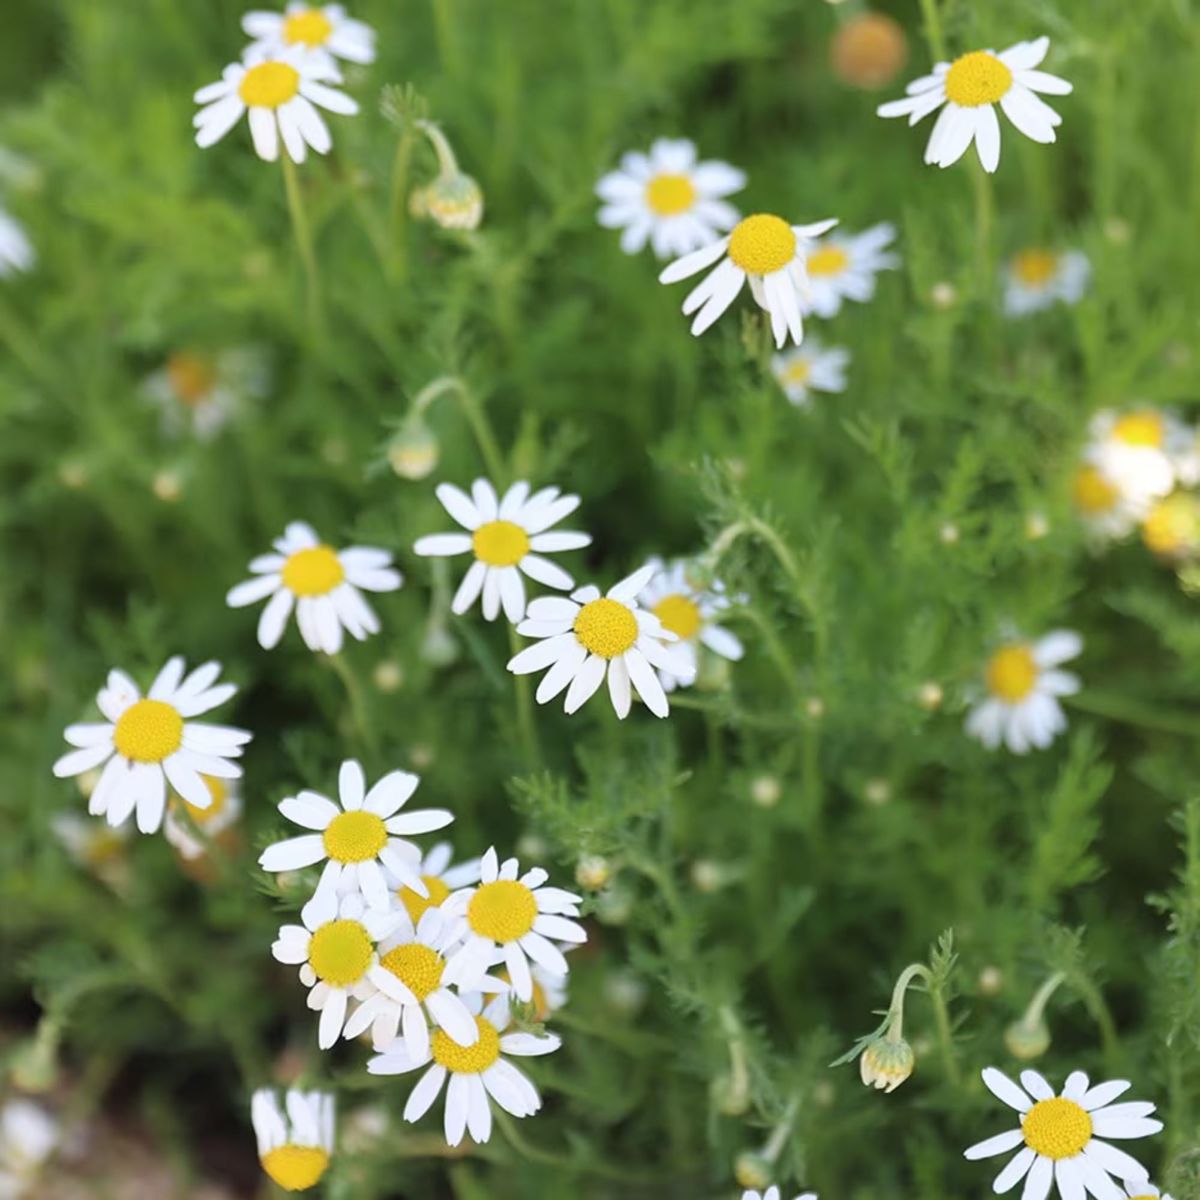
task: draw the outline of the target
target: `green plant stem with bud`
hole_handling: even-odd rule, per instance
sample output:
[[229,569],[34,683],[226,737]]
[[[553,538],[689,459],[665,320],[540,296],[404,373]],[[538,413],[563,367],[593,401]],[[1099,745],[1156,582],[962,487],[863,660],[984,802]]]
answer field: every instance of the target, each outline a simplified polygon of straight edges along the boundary
[[355,726],[363,743],[368,750],[374,751],[377,747],[377,739],[360,679],[342,653],[328,655],[330,664],[342,682],[349,701]]
[[938,1042],[948,1081],[956,1087],[960,1081],[960,1074],[956,1055],[954,1051],[952,1032],[947,1005],[938,979],[928,967],[920,963],[914,963],[905,968],[894,986],[887,1019],[886,1040],[897,1045],[903,1038],[904,1001],[907,989],[916,978],[922,980],[934,1011]]
[[283,150],[280,154],[287,203],[294,235],[305,276],[308,319],[313,337],[319,341],[323,333],[319,275],[310,224],[303,203],[296,167],[287,152]]

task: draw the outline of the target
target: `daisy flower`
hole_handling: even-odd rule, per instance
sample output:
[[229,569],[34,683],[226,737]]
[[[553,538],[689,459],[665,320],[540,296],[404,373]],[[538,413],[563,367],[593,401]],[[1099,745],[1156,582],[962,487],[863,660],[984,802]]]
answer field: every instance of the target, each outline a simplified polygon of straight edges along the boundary
[[1165,561],[1181,562],[1194,558],[1200,548],[1200,495],[1192,491],[1178,490],[1154,503],[1143,519],[1141,527],[1142,540],[1148,549]]
[[1082,252],[1073,250],[1060,253],[1038,248],[1028,248],[1014,255],[1006,266],[1003,305],[1004,312],[1010,316],[1020,316],[1050,308],[1058,301],[1073,306],[1081,299],[1088,285],[1091,270],[1089,260]]
[[282,1108],[274,1090],[265,1088],[254,1091],[251,1104],[251,1117],[262,1167],[268,1176],[285,1191],[303,1191],[315,1186],[327,1171],[334,1147],[335,1097],[330,1093],[289,1089]]
[[534,994],[529,958],[559,978],[568,974],[568,966],[561,950],[551,940],[573,943],[586,942],[586,932],[573,918],[579,916],[580,897],[562,889],[544,886],[549,875],[542,868],[533,868],[518,878],[518,860],[512,857],[499,864],[495,849],[490,847],[481,860],[481,883],[452,893],[441,907],[446,916],[458,919],[457,933],[466,940],[450,955],[443,981],[473,991],[491,966],[502,959],[510,977],[514,994],[523,1002],[529,1002]]
[[170,355],[162,367],[147,377],[143,385],[143,393],[161,412],[164,432],[173,437],[189,431],[200,440],[210,440],[228,423],[244,399],[264,395],[268,379],[262,354],[253,348],[235,348],[214,353],[182,351]]
[[419,894],[428,890],[414,867],[414,857],[419,858],[417,847],[402,836],[426,833],[451,824],[454,815],[443,809],[424,809],[397,815],[419,785],[419,776],[398,770],[388,773],[367,792],[363,770],[357,761],[346,760],[339,770],[339,805],[316,792],[304,791],[279,803],[279,811],[292,822],[314,832],[275,843],[263,851],[258,863],[264,870],[276,872],[297,870],[325,861],[318,892],[359,891],[372,907],[386,910],[393,902],[382,866]]
[[229,607],[244,607],[270,596],[258,622],[257,637],[263,649],[270,649],[279,643],[294,606],[302,639],[313,652],[338,653],[342,646],[344,630],[360,641],[381,629],[377,616],[361,594],[361,590],[383,593],[398,590],[404,579],[393,567],[391,553],[381,549],[355,546],[338,552],[323,542],[306,522],[290,522],[283,536],[273,542],[275,552],[253,559],[248,567],[255,577],[232,588],[225,598]]
[[811,407],[813,392],[840,393],[847,389],[846,370],[850,360],[850,352],[841,346],[825,347],[815,338],[810,337],[805,345],[774,354],[771,360],[771,370],[788,400],[798,408]]
[[36,255],[22,225],[4,210],[0,208],[0,278],[31,270],[36,260]]
[[617,715],[623,719],[630,712],[632,688],[655,716],[666,717],[670,708],[655,668],[689,684],[695,675],[684,657],[664,644],[678,640],[652,612],[639,607],[637,599],[656,571],[654,564],[647,564],[602,595],[597,587],[589,586],[574,591],[570,598],[542,597],[529,604],[528,618],[517,627],[517,633],[541,640],[515,655],[506,666],[515,674],[527,674],[549,667],[535,693],[538,703],[547,703],[566,688],[565,711],[573,714],[599,687],[607,675],[610,697]]
[[843,300],[868,301],[874,296],[878,271],[899,268],[900,258],[886,249],[896,238],[896,228],[889,223],[879,223],[856,235],[836,233],[822,239],[809,251],[806,262],[809,285],[808,295],[802,302],[802,312],[829,319],[840,311]]
[[253,41],[253,48],[266,52],[295,48],[304,51],[327,67],[335,67],[335,58],[358,64],[370,64],[375,58],[375,32],[370,26],[347,15],[345,8],[341,4],[312,5],[301,2],[288,3],[284,13],[257,10],[246,13],[242,19],[242,29]]
[[17,1097],[6,1101],[0,1109],[0,1197],[16,1199],[34,1193],[33,1189],[45,1165],[59,1148],[63,1133],[60,1123],[41,1106],[23,1098]]
[[[658,619],[662,627],[679,640],[673,652],[680,662],[688,666],[693,679],[698,668],[699,648],[703,646],[722,658],[736,662],[743,657],[744,649],[739,639],[719,624],[717,618],[733,604],[720,581],[714,580],[704,587],[693,576],[694,566],[683,559],[668,564],[654,557],[648,565],[655,567],[655,573],[638,599]],[[677,678],[672,673],[660,670],[658,676],[665,692],[671,692],[677,685]]]
[[491,1101],[518,1119],[530,1116],[541,1108],[541,1100],[532,1082],[505,1057],[541,1055],[556,1051],[562,1042],[555,1034],[538,1037],[522,1032],[501,1033],[499,1023],[501,1015],[496,1001],[475,1018],[478,1036],[471,1046],[462,1046],[441,1029],[433,1033],[428,1054],[414,1059],[400,1042],[368,1061],[368,1072],[377,1075],[403,1074],[429,1065],[407,1100],[403,1118],[410,1123],[419,1120],[437,1099],[447,1078],[444,1120],[444,1135],[450,1146],[457,1146],[467,1132],[476,1143],[487,1142],[492,1131]]
[[189,720],[229,700],[237,690],[234,684],[216,684],[221,668],[217,662],[206,663],[185,676],[185,659],[176,655],[163,666],[144,699],[131,677],[114,668],[96,699],[105,722],[70,725],[64,732],[65,740],[76,748],[58,759],[51,770],[59,778],[75,776],[107,763],[89,799],[88,810],[92,815],[105,815],[110,825],[120,826],[136,808],[137,827],[144,833],[155,833],[162,823],[168,782],[188,803],[206,809],[213,800],[203,777],[240,778],[242,768],[231,760],[239,757],[252,736],[248,731]]
[[990,173],[997,169],[1000,153],[1000,124],[994,108],[997,103],[1018,130],[1037,143],[1054,143],[1061,117],[1036,94],[1064,95],[1073,91],[1071,83],[1037,69],[1049,49],[1049,38],[1044,36],[1033,41],[1017,43],[998,54],[988,49],[963,54],[952,63],[937,63],[932,74],[916,79],[906,87],[907,97],[881,105],[876,112],[884,118],[907,116],[911,126],[941,107],[925,152],[925,162],[946,168],[959,159],[974,140],[982,167]]
[[[745,1190],[742,1195],[742,1200],[780,1200],[781,1193],[778,1186],[772,1185],[762,1192],[752,1189]],[[817,1194],[813,1192],[806,1192],[795,1197],[795,1200],[818,1200]]]
[[1076,470],[1071,483],[1071,495],[1075,509],[1090,534],[1098,540],[1118,540],[1128,535],[1132,530],[1149,512],[1152,502],[1151,497],[1127,494],[1092,462],[1083,462]]
[[440,842],[433,845],[423,857],[419,849],[408,843],[395,846],[396,851],[410,861],[412,869],[424,886],[424,894],[418,892],[385,867],[385,873],[389,886],[406,911],[414,928],[429,908],[436,908],[455,890],[477,882],[480,876],[480,858],[474,858],[452,866],[453,849],[449,842]]
[[638,253],[650,241],[656,256],[661,259],[687,254],[706,245],[736,224],[740,214],[723,198],[744,188],[747,176],[741,171],[721,161],[696,162],[696,147],[690,140],[658,138],[646,154],[631,151],[623,156],[620,169],[603,176],[596,186],[596,193],[604,203],[596,218],[603,227],[622,230],[621,247],[626,254]]
[[810,241],[838,224],[835,218],[808,225],[792,225],[776,215],[756,214],[742,219],[730,234],[673,262],[658,277],[663,284],[674,283],[719,263],[683,301],[683,314],[697,313],[690,331],[698,337],[730,306],[749,278],[752,295],[760,307],[768,311],[777,348],[782,348],[789,334],[798,346],[803,340],[802,306],[810,291],[805,263]]
[[105,821],[82,816],[73,812],[57,814],[53,819],[51,828],[73,862],[103,878],[108,876],[113,868],[118,865],[123,857],[131,835],[131,828],[127,823],[113,828]]
[[404,917],[400,912],[368,908],[358,893],[340,897],[330,889],[319,889],[301,909],[302,925],[283,925],[272,947],[272,955],[281,963],[300,966],[300,980],[309,989],[308,1008],[321,1012],[318,1033],[319,1048],[330,1049],[342,1035],[350,998],[367,999],[378,989],[403,1002],[411,995],[400,981],[380,964],[376,945],[391,934]]
[[1156,1106],[1141,1102],[1114,1104],[1110,1103],[1130,1087],[1129,1081],[1116,1080],[1089,1087],[1088,1076],[1080,1070],[1070,1073],[1059,1096],[1036,1070],[1022,1070],[1020,1088],[996,1068],[983,1069],[982,1079],[991,1093],[1020,1114],[1019,1127],[982,1141],[963,1152],[968,1160],[992,1157],[1021,1147],[992,1183],[997,1195],[1009,1191],[1024,1178],[1023,1200],[1044,1200],[1055,1184],[1062,1200],[1081,1200],[1085,1190],[1101,1200],[1121,1197],[1110,1177],[1144,1179],[1147,1173],[1135,1159],[1101,1139],[1128,1139],[1148,1136],[1162,1130],[1162,1122],[1148,1118]]
[[[204,781],[211,796],[211,802],[207,808],[200,808],[174,797],[169,800],[164,823],[164,836],[184,859],[191,861],[204,856],[209,850],[209,842],[217,839],[237,823],[243,807],[237,785],[215,777],[206,777]],[[196,835],[192,823],[206,835],[207,841]],[[191,823],[180,815],[181,808],[186,810]]]
[[997,648],[986,664],[984,678],[987,695],[976,704],[966,720],[966,731],[981,741],[987,749],[996,749],[1003,741],[1014,754],[1026,754],[1031,748],[1044,749],[1066,728],[1066,720],[1057,698],[1078,692],[1081,683],[1075,675],[1059,669],[1060,664],[1077,656],[1082,650],[1082,640],[1077,633],[1067,630],[1054,630],[1035,642],[1012,640]]
[[1127,496],[1143,502],[1166,495],[1178,484],[1189,486],[1200,479],[1200,464],[1195,433],[1169,411],[1148,407],[1119,413],[1114,410],[1101,410],[1094,415],[1089,426],[1089,443],[1084,452],[1085,461],[1092,463]]
[[255,47],[247,50],[243,61],[226,66],[221,80],[197,90],[193,99],[202,106],[193,119],[196,144],[204,149],[216,143],[247,113],[254,148],[261,159],[274,162],[278,157],[280,139],[289,158],[298,164],[305,160],[309,146],[320,155],[328,152],[333,142],[318,107],[347,116],[358,112],[357,102],[328,84],[341,84],[341,75],[331,62],[323,62],[301,46],[272,53]]
[[1161,1192],[1159,1188],[1149,1182],[1147,1178],[1143,1177],[1136,1179],[1123,1181],[1126,1195],[1130,1200],[1172,1200],[1171,1195]]
[[502,606],[508,620],[515,624],[525,616],[526,598],[522,574],[548,587],[566,590],[573,586],[573,577],[542,554],[578,549],[591,544],[591,537],[581,532],[548,530],[579,507],[579,496],[562,494],[553,486],[530,495],[530,483],[518,480],[499,498],[491,482],[481,478],[473,482],[470,495],[450,483],[439,484],[435,492],[449,516],[467,531],[429,535],[418,539],[413,550],[421,556],[450,557],[470,552],[475,559],[463,578],[452,601],[452,612],[463,615],[482,593],[482,610],[485,620],[495,620]]

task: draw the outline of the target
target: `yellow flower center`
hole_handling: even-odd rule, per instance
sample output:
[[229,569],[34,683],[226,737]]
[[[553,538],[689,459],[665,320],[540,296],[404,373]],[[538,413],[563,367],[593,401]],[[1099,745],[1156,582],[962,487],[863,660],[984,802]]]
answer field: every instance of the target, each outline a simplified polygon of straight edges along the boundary
[[282,569],[282,582],[295,596],[314,596],[327,594],[339,585],[345,578],[345,572],[336,554],[329,546],[320,545],[298,551],[289,556]]
[[764,276],[785,268],[795,257],[797,243],[795,234],[787,222],[776,216],[767,214],[756,214],[741,220],[731,233],[728,249],[729,258],[740,268],[751,275]]
[[211,821],[225,809],[229,795],[229,788],[225,781],[216,777],[201,776],[212,798],[210,805],[206,808],[200,808],[180,798],[171,800],[173,804],[182,804],[192,820],[199,824],[204,824]]
[[1043,288],[1049,283],[1056,273],[1058,265],[1058,256],[1046,250],[1030,249],[1017,253],[1012,259],[1012,270],[1017,279],[1026,286],[1033,289]]
[[1074,1101],[1061,1097],[1038,1101],[1022,1118],[1022,1128],[1026,1145],[1043,1157],[1054,1160],[1072,1158],[1081,1152],[1092,1137],[1092,1121],[1087,1111]]
[[849,257],[846,251],[838,245],[827,245],[817,249],[810,254],[806,261],[807,271],[810,276],[827,277],[839,275],[849,266]]
[[350,919],[337,919],[324,924],[313,934],[309,944],[308,961],[318,978],[333,987],[346,987],[361,979],[370,965],[373,952],[373,945],[368,931],[360,922]]
[[528,887],[516,880],[500,880],[481,885],[469,901],[467,912],[468,923],[473,932],[501,944],[516,941],[530,931],[538,914],[536,898]]
[[1024,644],[1013,644],[1002,648],[993,654],[986,668],[986,683],[989,691],[998,698],[1010,704],[1019,702],[1031,692],[1037,680],[1038,668],[1029,647]]
[[301,1191],[313,1187],[322,1177],[329,1166],[330,1158],[327,1152],[319,1147],[298,1145],[289,1143],[273,1149],[263,1155],[261,1161],[264,1171],[274,1182],[287,1191]]
[[124,757],[135,762],[160,763],[181,747],[184,723],[181,714],[171,705],[159,700],[143,699],[131,705],[117,721],[113,737],[116,750]]
[[1156,503],[1143,522],[1142,533],[1145,544],[1153,552],[1164,555],[1178,555],[1195,548],[1200,540],[1200,500],[1193,494],[1180,491]]
[[188,408],[196,408],[210,395],[216,380],[216,372],[214,364],[208,357],[188,352],[171,354],[166,363],[167,380],[177,399]]
[[416,943],[399,945],[380,958],[381,965],[407,986],[418,1000],[424,1001],[440,984],[445,963],[441,955],[424,944]]
[[329,858],[342,863],[357,863],[372,860],[387,843],[387,831],[383,818],[361,809],[341,813],[332,819],[323,834],[324,845]]
[[631,609],[618,601],[608,598],[600,598],[584,605],[575,618],[574,632],[581,644],[591,653],[610,659],[621,655],[635,644],[638,634],[637,621]]
[[1013,81],[1012,72],[998,57],[985,51],[975,51],[962,56],[953,63],[946,75],[944,87],[949,100],[963,107],[976,107],[997,102],[1009,91]]
[[450,888],[442,879],[433,876],[423,875],[422,879],[428,891],[428,897],[423,897],[406,885],[397,890],[397,896],[403,904],[415,927],[428,908],[440,906],[450,893]]
[[489,1020],[481,1016],[475,1016],[479,1039],[470,1047],[461,1046],[440,1029],[434,1032],[431,1041],[431,1048],[433,1060],[451,1072],[458,1074],[479,1074],[491,1067],[500,1057],[499,1033]]
[[513,522],[505,520],[498,520],[481,524],[472,535],[473,550],[477,559],[491,566],[504,567],[515,565],[530,551],[530,540],[525,530]]
[[1124,414],[1113,425],[1112,438],[1128,446],[1159,448],[1165,443],[1165,424],[1160,413],[1150,410]]
[[320,8],[308,8],[289,15],[284,21],[284,40],[288,45],[302,44],[310,48],[320,47],[327,41],[333,30],[332,23]]
[[249,68],[239,86],[239,96],[248,107],[276,109],[296,96],[299,90],[300,74],[291,66],[282,62],[268,61]]
[[[533,1019],[539,1023],[544,1022],[548,1019],[552,1012],[549,999],[543,986],[533,977],[531,998],[529,1002],[533,1012]],[[505,968],[491,973],[497,978],[511,986],[511,977]]]
[[694,204],[696,197],[696,191],[689,177],[685,175],[664,173],[653,177],[647,184],[645,190],[645,200],[647,205],[656,215],[664,217],[676,215],[688,211]]
[[811,361],[806,357],[801,356],[793,359],[786,366],[783,373],[784,381],[791,384],[802,385],[807,383],[811,374]]
[[1098,468],[1090,464],[1079,467],[1072,484],[1072,494],[1075,505],[1084,515],[1096,515],[1110,511],[1119,500],[1119,491],[1103,474]]
[[702,626],[702,616],[698,605],[686,595],[676,593],[665,597],[654,606],[653,611],[667,630],[683,640],[687,640],[696,636]]

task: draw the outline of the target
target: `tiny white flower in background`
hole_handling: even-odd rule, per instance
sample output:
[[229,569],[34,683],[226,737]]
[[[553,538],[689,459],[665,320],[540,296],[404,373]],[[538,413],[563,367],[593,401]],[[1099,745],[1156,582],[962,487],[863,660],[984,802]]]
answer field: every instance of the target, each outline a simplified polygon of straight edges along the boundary
[[1089,425],[1089,440],[1084,452],[1085,461],[1090,462],[1130,500],[1143,503],[1167,495],[1176,485],[1193,486],[1200,478],[1200,455],[1197,450],[1196,433],[1170,412],[1150,407],[1121,412],[1104,409],[1094,415]]
[[1095,463],[1083,462],[1077,468],[1071,482],[1071,497],[1077,512],[1090,535],[1099,542],[1121,539],[1128,535],[1149,513],[1153,498],[1149,495],[1125,492],[1117,483],[1109,479]]
[[533,868],[518,878],[519,864],[515,857],[499,863],[495,849],[490,847],[481,860],[481,883],[452,893],[442,906],[445,916],[459,919],[458,933],[466,940],[450,955],[443,981],[467,991],[476,988],[490,967],[502,959],[516,997],[527,1003],[533,996],[529,958],[555,976],[566,977],[569,965],[555,942],[584,943],[587,934],[573,918],[579,916],[580,897],[563,889],[544,886],[549,875],[542,868]]
[[204,149],[216,143],[247,113],[255,152],[267,162],[278,159],[280,139],[287,154],[296,164],[305,161],[308,148],[325,155],[333,145],[330,133],[317,107],[347,116],[358,112],[357,102],[328,84],[341,84],[341,76],[331,62],[323,62],[302,47],[284,50],[274,54],[253,48],[247,51],[243,61],[226,66],[221,80],[197,90],[193,99],[202,106],[193,119],[196,144]]
[[492,1129],[491,1101],[518,1119],[533,1115],[541,1108],[541,1100],[534,1085],[505,1056],[543,1055],[557,1050],[562,1043],[555,1034],[538,1037],[522,1032],[502,1033],[498,1024],[502,1017],[496,1000],[476,1018],[478,1038],[471,1046],[461,1046],[440,1029],[433,1032],[428,1055],[414,1060],[400,1042],[368,1061],[368,1071],[376,1076],[408,1073],[430,1064],[411,1092],[404,1110],[405,1121],[417,1122],[432,1106],[447,1080],[444,1119],[444,1135],[449,1146],[457,1146],[466,1133],[478,1144],[488,1141]]
[[0,1196],[6,1200],[35,1195],[33,1189],[44,1166],[58,1148],[62,1134],[59,1121],[41,1106],[22,1097],[6,1100],[0,1110]]
[[1146,1177],[1123,1181],[1126,1195],[1130,1200],[1173,1200],[1169,1194],[1162,1193],[1158,1187],[1150,1183]]
[[268,1176],[286,1191],[301,1191],[313,1187],[326,1174],[334,1149],[335,1125],[335,1098],[331,1093],[288,1089],[282,1108],[275,1090],[265,1088],[254,1091],[251,1103],[251,1116],[261,1165]]
[[206,777],[204,781],[213,799],[208,808],[198,808],[174,797],[169,800],[164,823],[164,836],[185,860],[194,860],[209,852],[209,844],[197,835],[180,813],[181,806],[185,806],[189,818],[212,841],[239,821],[242,810],[240,790],[235,781],[227,781],[213,777]]
[[649,240],[656,256],[661,259],[682,255],[701,248],[737,223],[740,214],[723,198],[744,188],[747,176],[741,171],[721,161],[696,162],[696,147],[690,140],[658,138],[647,153],[629,152],[622,157],[621,168],[602,177],[596,187],[597,196],[605,202],[596,218],[603,227],[622,230],[621,247],[626,254],[638,253]]
[[1066,719],[1057,698],[1077,693],[1081,684],[1075,675],[1059,669],[1060,664],[1077,656],[1082,650],[1082,639],[1076,632],[1056,629],[1036,641],[1011,640],[998,648],[988,660],[984,673],[986,695],[975,704],[966,721],[966,731],[990,749],[996,749],[1003,742],[1012,753],[1025,754],[1032,748],[1045,749],[1066,727]]
[[257,10],[246,13],[242,19],[242,30],[254,40],[253,47],[268,53],[292,48],[304,50],[326,66],[332,66],[336,58],[359,64],[368,64],[375,60],[375,32],[369,25],[348,15],[342,4],[316,5],[297,2],[288,4],[284,13]]
[[825,347],[815,338],[810,336],[803,345],[772,355],[771,370],[788,400],[797,407],[806,408],[811,405],[813,391],[834,394],[844,392],[847,386],[846,371],[850,361],[850,352],[841,346]]
[[441,842],[433,845],[422,858],[419,848],[409,843],[399,844],[394,848],[410,863],[411,869],[425,887],[425,894],[416,891],[385,866],[385,875],[396,898],[402,904],[414,927],[430,907],[439,907],[452,891],[477,882],[480,876],[480,858],[476,858],[452,865],[453,848],[449,842]]
[[[780,1200],[781,1194],[779,1186],[773,1185],[761,1193],[754,1189],[747,1189],[742,1194],[742,1200]],[[807,1192],[796,1196],[794,1200],[818,1200],[817,1194],[813,1192]]]
[[1091,272],[1089,260],[1082,252],[1073,250],[1061,253],[1037,248],[1029,248],[1015,254],[1006,265],[1003,305],[1005,313],[1010,316],[1020,316],[1050,308],[1058,301],[1072,306],[1081,299],[1087,289]]
[[360,763],[348,759],[339,768],[339,804],[311,790],[280,801],[279,811],[291,821],[313,832],[270,845],[260,856],[259,865],[269,872],[293,871],[325,861],[317,892],[359,891],[373,908],[388,909],[393,899],[382,866],[419,894],[428,890],[414,867],[420,852],[404,835],[417,835],[445,827],[453,821],[453,815],[445,809],[423,809],[396,815],[416,790],[420,777],[403,771],[391,771],[367,791]]
[[73,812],[57,814],[53,819],[52,824],[55,835],[76,864],[102,875],[112,864],[120,859],[132,834],[131,826],[126,822],[114,828],[104,820],[83,816]]
[[22,225],[4,210],[0,208],[0,279],[16,273],[29,271],[36,263],[36,254]]
[[802,306],[810,291],[805,262],[811,241],[838,224],[835,218],[808,225],[791,225],[776,215],[757,214],[742,219],[730,234],[671,263],[659,276],[660,283],[671,284],[718,264],[684,300],[682,308],[685,315],[697,312],[690,331],[697,336],[709,328],[737,297],[748,278],[755,302],[769,313],[776,346],[781,349],[789,335],[798,346],[803,340]]
[[896,229],[891,223],[879,223],[858,234],[833,233],[819,240],[807,254],[808,296],[802,300],[802,312],[830,319],[840,311],[843,300],[866,302],[873,298],[876,286],[876,276],[881,270],[895,269],[900,266],[899,256],[886,250],[896,237]]
[[237,609],[270,597],[258,622],[257,639],[265,650],[278,644],[294,606],[297,624],[305,644],[314,652],[339,653],[343,640],[343,629],[359,641],[380,630],[378,618],[359,590],[382,593],[399,589],[404,579],[392,566],[392,553],[378,548],[352,547],[337,552],[321,541],[310,525],[300,521],[289,523],[283,536],[273,542],[275,552],[253,559],[248,567],[256,577],[233,587],[226,596],[226,604]]
[[213,353],[182,351],[170,355],[162,367],[151,374],[144,380],[143,393],[161,410],[163,431],[174,437],[188,431],[201,440],[211,439],[230,421],[243,400],[265,394],[268,380],[263,353],[255,348],[241,347]]
[[998,103],[1015,128],[1037,143],[1052,143],[1062,118],[1036,94],[1066,95],[1073,91],[1071,83],[1037,69],[1049,51],[1049,38],[1044,36],[1033,41],[1018,43],[999,53],[984,49],[964,54],[951,63],[937,63],[932,74],[910,82],[905,99],[885,103],[876,110],[884,118],[907,116],[911,126],[941,107],[926,149],[924,162],[946,168],[962,156],[974,140],[983,169],[993,173],[998,166],[1001,140],[1000,127],[994,106]]
[[514,656],[506,666],[515,674],[527,674],[548,668],[535,693],[537,702],[545,704],[567,688],[564,710],[573,714],[607,679],[611,701],[619,718],[629,715],[633,688],[655,716],[666,717],[670,707],[656,671],[669,673],[681,681],[690,682],[695,675],[683,656],[665,643],[678,641],[652,612],[638,606],[638,599],[656,571],[649,563],[602,595],[591,585],[574,591],[570,598],[542,597],[529,604],[527,619],[516,628],[520,635],[541,639]]
[[144,699],[133,680],[121,670],[112,670],[96,702],[106,722],[70,725],[63,736],[76,749],[59,758],[51,768],[58,778],[75,776],[106,763],[87,805],[91,815],[105,815],[110,825],[121,825],[135,809],[138,828],[144,833],[156,833],[162,822],[168,782],[187,802],[204,809],[213,801],[203,777],[238,778],[242,768],[231,760],[239,757],[253,735],[240,729],[189,720],[224,703],[236,693],[236,685],[215,683],[222,667],[210,661],[185,676],[185,659],[176,655],[163,666]]
[[452,611],[461,616],[482,596],[482,612],[485,620],[494,620],[502,607],[509,622],[521,622],[527,608],[522,574],[546,586],[564,590],[573,587],[573,576],[542,555],[585,547],[592,542],[589,534],[571,531],[551,531],[551,527],[573,512],[581,502],[578,496],[561,494],[556,487],[546,487],[531,495],[529,482],[517,481],[499,498],[493,485],[487,479],[475,479],[470,495],[450,483],[440,483],[435,492],[449,515],[468,532],[427,535],[416,541],[413,552],[423,556],[450,557],[471,553],[475,560],[465,574],[452,601]]
[[1056,1183],[1061,1200],[1080,1200],[1085,1191],[1102,1200],[1119,1200],[1120,1194],[1111,1177],[1145,1179],[1148,1173],[1134,1158],[1103,1140],[1141,1138],[1161,1131],[1162,1122],[1148,1117],[1156,1108],[1151,1102],[1111,1103],[1132,1085],[1122,1079],[1089,1086],[1088,1076],[1080,1070],[1070,1073],[1059,1095],[1037,1071],[1022,1070],[1020,1088],[996,1068],[986,1068],[982,1071],[982,1079],[991,1093],[1020,1114],[1019,1128],[991,1137],[965,1150],[965,1157],[972,1160],[1000,1155],[1021,1146],[993,1182],[993,1190],[1000,1195],[1024,1180],[1023,1200],[1044,1200]]

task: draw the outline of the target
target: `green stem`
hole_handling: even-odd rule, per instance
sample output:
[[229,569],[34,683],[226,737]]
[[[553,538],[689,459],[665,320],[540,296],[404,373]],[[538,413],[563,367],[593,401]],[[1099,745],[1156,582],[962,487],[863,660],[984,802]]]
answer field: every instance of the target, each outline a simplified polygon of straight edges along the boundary
[[1120,1041],[1114,1019],[1102,993],[1090,976],[1081,972],[1073,975],[1070,982],[1083,1001],[1085,1006],[1099,1029],[1107,1066],[1115,1074],[1120,1070],[1122,1057]]
[[896,983],[889,1008],[886,1038],[895,1044],[903,1038],[904,997],[907,989],[915,978],[922,978],[933,1008],[938,1040],[947,1078],[950,1083],[957,1086],[960,1078],[957,1060],[953,1046],[952,1030],[947,1006],[940,987],[936,983],[933,973],[924,964],[914,963],[907,967],[901,974]]
[[408,176],[414,138],[411,125],[406,122],[398,140],[392,166],[389,191],[389,205],[391,240],[391,253],[390,257],[393,277],[401,281],[407,273],[407,255],[406,230],[408,211]]
[[474,432],[481,453],[495,486],[499,489],[506,481],[507,473],[499,446],[484,408],[472,390],[460,381],[459,386],[460,401]]
[[736,1014],[730,1005],[722,1005],[718,1012],[718,1019],[727,1044],[730,1062],[730,1088],[727,1111],[732,1114],[744,1112],[750,1102],[750,1081],[745,1036]]
[[792,1126],[799,1107],[799,1096],[795,1095],[790,1099],[778,1123],[760,1152],[760,1157],[770,1164],[774,1164],[778,1158],[791,1132]]
[[1192,737],[1200,736],[1200,718],[1182,713],[1162,712],[1130,702],[1123,696],[1090,690],[1068,698],[1068,702],[1072,707],[1088,713],[1131,725],[1178,735]]
[[990,301],[993,287],[993,246],[994,202],[991,178],[978,161],[974,159],[971,164],[972,186],[974,199],[975,231],[976,280],[979,300],[986,304]]
[[1062,972],[1054,972],[1043,983],[1034,995],[1021,1019],[1022,1023],[1032,1027],[1037,1025],[1042,1021],[1045,1007],[1053,993],[1066,979],[1066,975]]
[[[529,676],[511,673],[514,685],[517,715],[518,731],[526,764],[532,768],[540,768],[542,764],[541,750],[533,718],[532,701]],[[508,631],[511,655],[515,656],[521,650],[522,645],[514,627],[509,624]]]
[[921,9],[925,36],[929,45],[931,57],[935,62],[941,62],[946,60],[946,49],[938,9],[937,0],[920,0]]
[[369,717],[369,711],[361,684],[357,676],[342,654],[329,655],[329,662],[342,681],[349,700],[355,724],[362,740],[366,747],[373,751],[377,746],[376,736]]
[[309,323],[314,337],[319,338],[322,331],[322,324],[319,275],[310,226],[302,200],[296,168],[286,151],[280,154],[287,201],[295,238],[305,273]]

